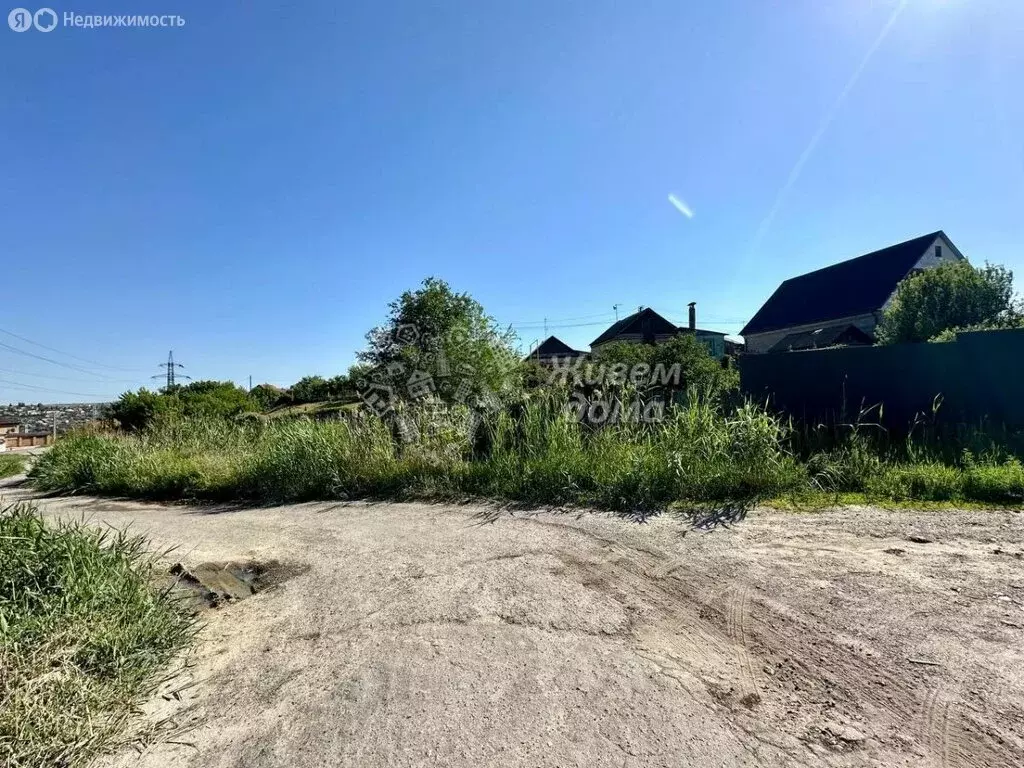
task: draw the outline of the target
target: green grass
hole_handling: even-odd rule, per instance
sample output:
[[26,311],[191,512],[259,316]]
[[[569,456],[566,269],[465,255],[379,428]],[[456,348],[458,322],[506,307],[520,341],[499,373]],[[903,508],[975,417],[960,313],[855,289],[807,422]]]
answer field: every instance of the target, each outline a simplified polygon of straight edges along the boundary
[[137,735],[136,710],[159,686],[162,672],[193,639],[195,622],[178,599],[154,587],[154,558],[146,552],[144,539],[121,532],[96,530],[77,523],[46,523],[31,505],[19,504],[0,510],[0,764],[14,768],[45,766],[79,766]]
[[0,479],[10,477],[19,474],[24,471],[26,459],[23,455],[15,454],[5,452],[0,454]]
[[306,419],[177,420],[131,435],[70,434],[37,461],[29,476],[39,489],[67,493],[83,492],[163,499],[227,499],[281,502],[321,499],[483,497],[539,504],[578,504],[629,512],[661,510],[677,502],[747,502],[807,493],[854,494],[876,500],[969,501],[1018,506],[1024,501],[1024,470],[1016,458],[993,453],[979,460],[966,453],[957,463],[913,445],[890,447],[856,429],[818,451],[798,455],[793,446],[799,441],[785,421],[749,403],[728,409],[705,398],[692,397],[657,423],[626,423],[595,429],[582,424],[554,397],[540,397],[495,414],[473,435],[467,427],[469,412],[457,407],[409,408],[400,413],[406,425],[402,438],[393,425],[363,411],[349,412],[330,422]]
[[457,408],[403,410],[407,439],[397,436],[394,426],[362,411],[331,421],[296,420],[184,421],[165,423],[139,435],[76,434],[64,438],[35,464],[30,477],[40,489],[66,493],[81,492],[154,498],[249,499],[274,502],[365,497],[445,497],[469,495],[537,503],[576,503],[629,511],[659,509],[678,499],[716,499],[775,495],[806,482],[806,473],[785,448],[786,425],[751,405],[727,415],[716,406],[703,401],[675,410],[663,424],[624,424],[596,430],[581,424],[552,398],[542,398],[497,415],[471,435],[468,410]]

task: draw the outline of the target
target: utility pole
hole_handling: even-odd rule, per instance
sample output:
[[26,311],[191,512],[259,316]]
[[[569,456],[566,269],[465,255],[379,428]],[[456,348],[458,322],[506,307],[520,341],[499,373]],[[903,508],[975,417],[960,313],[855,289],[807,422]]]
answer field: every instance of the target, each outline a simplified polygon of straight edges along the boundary
[[248,391],[251,392],[252,390],[252,375],[250,374],[248,378],[248,382],[249,386],[248,387]]
[[548,333],[547,320],[545,316],[544,321],[544,335],[546,339],[548,335]]
[[57,411],[52,411],[52,435],[55,442],[57,435]]
[[169,353],[167,362],[159,364],[159,367],[166,368],[165,373],[155,375],[151,378],[157,379],[162,378],[166,378],[166,391],[171,391],[175,386],[177,378],[191,379],[191,377],[184,374],[177,373],[176,368],[185,368],[182,364],[175,362],[173,356],[173,349]]
[[619,319],[618,315],[618,311],[620,304],[613,304],[613,308],[615,313],[615,317],[616,323]]

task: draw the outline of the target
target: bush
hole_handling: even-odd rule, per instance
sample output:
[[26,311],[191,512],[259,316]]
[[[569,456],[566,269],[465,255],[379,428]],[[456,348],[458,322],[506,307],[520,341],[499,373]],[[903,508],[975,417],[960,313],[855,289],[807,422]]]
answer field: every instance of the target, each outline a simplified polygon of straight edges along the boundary
[[692,390],[716,397],[739,389],[739,374],[735,369],[723,367],[722,363],[711,355],[707,347],[692,334],[682,334],[660,344],[639,344],[619,342],[602,347],[595,360],[597,364],[607,366],[618,365],[630,370],[639,365],[646,366],[652,372],[661,366],[661,370],[671,370],[678,365],[679,374],[678,379],[667,384],[656,383],[647,391],[669,393],[675,391],[684,392]]
[[0,511],[0,703],[0,764],[14,768],[87,765],[93,757],[132,737],[130,717],[156,689],[161,671],[192,641],[195,623],[177,600],[154,586],[154,559],[146,553],[144,540],[121,532],[100,531],[74,523],[45,523],[31,505],[16,505]]
[[921,342],[930,340],[949,341],[951,329],[1019,327],[1022,312],[1013,292],[1013,273],[1004,267],[989,265],[978,269],[964,260],[945,264],[913,274],[901,281],[890,304],[886,309],[876,332],[879,343]]
[[180,418],[227,418],[245,412],[258,411],[261,405],[243,389],[230,382],[198,381],[158,393],[152,392],[143,388],[136,392],[124,392],[118,400],[107,407],[105,416],[123,430],[134,432],[142,430],[161,420]]
[[250,390],[249,395],[259,406],[263,410],[268,410],[289,401],[289,395],[287,391],[283,389],[270,384],[259,384]]
[[305,376],[293,385],[289,390],[293,402],[300,404],[325,401],[330,397],[330,386],[327,380],[320,376]]
[[105,417],[126,431],[138,431],[153,423],[159,416],[170,412],[176,408],[176,402],[170,397],[142,388],[137,392],[124,392],[119,399],[106,408]]

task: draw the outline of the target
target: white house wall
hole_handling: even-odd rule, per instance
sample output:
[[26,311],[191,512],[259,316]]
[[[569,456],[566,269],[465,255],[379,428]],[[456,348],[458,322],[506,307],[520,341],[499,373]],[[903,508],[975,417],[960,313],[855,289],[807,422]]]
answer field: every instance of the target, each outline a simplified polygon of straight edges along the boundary
[[[912,270],[921,270],[936,267],[943,263],[955,262],[964,258],[947,239],[940,235],[929,247],[922,257],[915,264]],[[895,295],[895,289],[883,306],[883,311],[889,307]],[[940,259],[935,256],[935,245],[942,245],[942,255]]]

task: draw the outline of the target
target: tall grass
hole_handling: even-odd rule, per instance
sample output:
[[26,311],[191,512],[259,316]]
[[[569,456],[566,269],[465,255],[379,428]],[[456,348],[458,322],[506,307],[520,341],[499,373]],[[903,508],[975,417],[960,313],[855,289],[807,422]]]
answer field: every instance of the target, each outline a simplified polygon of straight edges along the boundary
[[654,509],[675,501],[775,495],[805,483],[805,473],[786,448],[787,426],[762,410],[746,405],[728,414],[710,400],[696,398],[688,407],[675,409],[662,423],[624,423],[596,429],[579,422],[556,397],[541,397],[492,416],[473,431],[471,412],[461,407],[409,408],[400,412],[403,429],[363,411],[326,423],[306,419],[264,422],[180,421],[165,423],[138,435],[71,434],[38,460],[30,477],[43,490],[167,498],[236,498],[276,501],[365,497],[431,497],[467,494],[533,502],[575,502],[622,510]]
[[551,400],[529,404],[517,418],[507,412],[500,414],[492,427],[493,443],[486,456],[471,466],[472,489],[484,495],[547,503],[580,502],[612,509],[654,509],[682,500],[700,501],[771,496],[799,486],[805,475],[785,448],[786,426],[770,415],[747,404],[729,416],[710,400],[696,398],[689,406],[672,411],[662,423],[622,423],[591,431]]
[[948,501],[960,500],[1019,505],[1024,501],[1024,468],[1014,450],[1020,436],[1003,429],[996,430],[984,425],[950,425],[937,422],[937,401],[931,415],[919,415],[901,436],[895,437],[880,423],[880,415],[872,408],[862,409],[852,421],[828,425],[805,426],[794,435],[794,449],[804,462],[814,485],[821,490],[842,493],[860,493],[870,498],[899,500]]
[[749,500],[810,491],[862,493],[876,498],[945,500],[972,499],[994,503],[1020,503],[1024,496],[1020,462],[996,451],[977,458],[967,451],[954,463],[912,441],[894,447],[883,432],[864,422],[839,430],[794,432],[790,423],[749,402],[725,408],[717,399],[692,395],[658,422],[628,421],[596,427],[581,422],[557,395],[540,396],[491,415],[474,433],[470,411],[456,406],[406,408],[399,412],[401,426],[361,411],[333,420],[171,421],[136,435],[70,434],[36,462],[30,476],[40,489],[159,498],[242,499],[276,502],[367,497],[437,497],[470,495],[537,503],[574,503],[627,511],[660,509],[674,503]]
[[0,510],[0,764],[14,768],[85,765],[96,755],[129,738],[133,732],[132,715],[159,683],[161,670],[192,640],[194,621],[177,600],[153,585],[153,558],[146,553],[144,540],[121,532],[99,531],[75,523],[45,523],[34,508],[22,503]]
[[15,454],[5,452],[0,454],[0,479],[10,477],[19,474],[24,471],[26,460],[23,455]]

